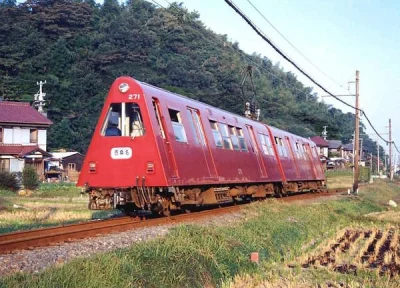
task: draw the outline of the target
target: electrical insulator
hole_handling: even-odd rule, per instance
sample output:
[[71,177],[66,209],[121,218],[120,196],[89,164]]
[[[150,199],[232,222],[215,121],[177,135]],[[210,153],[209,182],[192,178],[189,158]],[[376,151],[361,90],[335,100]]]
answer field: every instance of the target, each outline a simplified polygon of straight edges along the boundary
[[251,103],[250,106],[250,111],[251,113],[255,113],[256,111],[256,107],[254,103]]

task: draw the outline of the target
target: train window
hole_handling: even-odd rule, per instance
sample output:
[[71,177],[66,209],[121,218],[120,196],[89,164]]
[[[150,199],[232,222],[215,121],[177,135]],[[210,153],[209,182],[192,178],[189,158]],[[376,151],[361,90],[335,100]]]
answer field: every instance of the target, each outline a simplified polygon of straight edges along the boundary
[[243,132],[241,128],[236,127],[237,133],[239,140],[240,147],[242,151],[246,151],[247,153],[248,149],[245,141]]
[[274,155],[274,154],[270,140],[268,135],[263,134],[259,133],[260,140],[263,152],[266,155]]
[[303,158],[301,148],[299,143],[297,142],[296,141],[295,147],[295,151],[297,159],[299,159]]
[[230,126],[229,127],[229,132],[231,139],[233,147],[235,150],[239,150],[240,151],[239,139],[237,135],[236,136],[237,130],[236,132],[236,127]]
[[275,141],[279,155],[283,157],[288,157],[287,151],[284,145],[284,141],[283,143],[282,138],[277,137],[273,137],[275,138]]
[[171,109],[168,109],[173,128],[174,133],[176,141],[181,142],[183,142],[187,143],[187,139],[183,124],[182,123],[181,114],[180,116],[180,111],[175,110]]
[[223,142],[225,149],[233,150],[233,146],[231,140],[228,129],[228,127],[227,125],[223,123],[219,123],[220,130],[223,140]]
[[203,127],[201,122],[199,112],[198,110],[190,109],[189,109],[192,115],[196,130],[199,140],[200,144],[204,146],[206,146],[206,141],[205,139]]
[[153,106],[155,113],[157,121],[160,131],[160,133],[163,139],[165,139],[165,134],[162,122],[161,121],[161,115],[159,106],[159,102],[158,99],[154,98],[153,99]]
[[261,144],[262,150],[265,155],[268,155],[269,153],[266,141],[265,142],[265,138],[263,134],[259,133],[259,136]]
[[109,109],[104,123],[101,131],[101,135],[106,136],[127,136],[134,137],[143,136],[145,133],[145,131],[139,106],[135,103],[112,103]]
[[216,147],[221,148],[223,148],[223,144],[222,137],[218,129],[218,126],[216,121],[214,121],[210,120],[210,126],[212,130],[213,136],[215,143]]
[[193,120],[192,110],[188,108],[187,110],[189,126],[191,127],[192,132],[194,140],[196,144],[199,144],[198,133],[197,134],[196,130]]

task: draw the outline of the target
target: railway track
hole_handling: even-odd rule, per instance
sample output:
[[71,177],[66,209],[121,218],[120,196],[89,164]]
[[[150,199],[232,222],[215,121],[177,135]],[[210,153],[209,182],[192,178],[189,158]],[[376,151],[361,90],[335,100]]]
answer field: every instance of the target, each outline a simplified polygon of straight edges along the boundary
[[[0,235],[0,254],[9,253],[16,250],[31,249],[38,247],[48,246],[64,242],[70,242],[74,240],[97,236],[103,234],[107,234],[146,227],[183,222],[187,222],[191,220],[197,220],[211,215],[213,216],[237,211],[243,207],[243,205],[236,205],[187,214],[181,214],[168,217],[157,218],[142,220],[139,218],[123,217],[105,220],[100,220],[55,227],[9,233]],[[287,202],[301,200],[307,200],[322,197],[329,195],[333,195],[340,192],[346,192],[348,188],[343,189],[335,189],[328,191],[330,194],[325,193],[305,194],[298,194],[288,197],[280,198],[277,200]]]

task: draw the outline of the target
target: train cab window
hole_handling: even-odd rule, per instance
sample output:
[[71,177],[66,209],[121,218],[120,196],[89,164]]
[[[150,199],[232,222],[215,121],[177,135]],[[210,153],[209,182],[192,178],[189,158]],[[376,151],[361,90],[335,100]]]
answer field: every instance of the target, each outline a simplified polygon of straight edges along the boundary
[[240,152],[240,148],[239,139],[236,133],[237,133],[236,127],[232,126],[229,126],[228,128],[230,136],[234,150],[239,150]]
[[240,128],[236,127],[238,137],[241,150],[247,152],[248,150],[245,139],[244,140],[244,136],[242,128]]
[[225,147],[223,145],[222,137],[218,129],[218,126],[216,121],[214,121],[210,120],[210,125],[213,135],[213,136],[215,143],[216,147],[221,148]]
[[219,125],[223,141],[224,147],[224,148],[229,150],[233,150],[233,147],[231,139],[229,134],[228,127],[227,125],[223,123],[219,123]]
[[180,111],[175,110],[171,109],[169,109],[168,108],[170,117],[172,124],[173,130],[175,137],[176,141],[181,142],[187,143],[187,139],[184,127],[182,123],[181,114],[180,116]]
[[119,136],[134,137],[143,136],[145,133],[145,131],[139,106],[135,103],[114,103],[111,104],[101,131],[101,135],[106,136]]

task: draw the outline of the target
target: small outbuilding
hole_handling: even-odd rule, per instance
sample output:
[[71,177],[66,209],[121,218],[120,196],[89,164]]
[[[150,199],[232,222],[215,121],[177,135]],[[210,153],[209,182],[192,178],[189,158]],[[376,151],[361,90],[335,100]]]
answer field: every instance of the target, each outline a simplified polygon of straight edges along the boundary
[[46,167],[45,171],[46,177],[49,181],[59,180],[75,182],[77,181],[80,173],[84,157],[81,153],[77,152],[51,152],[51,157],[46,159]]

